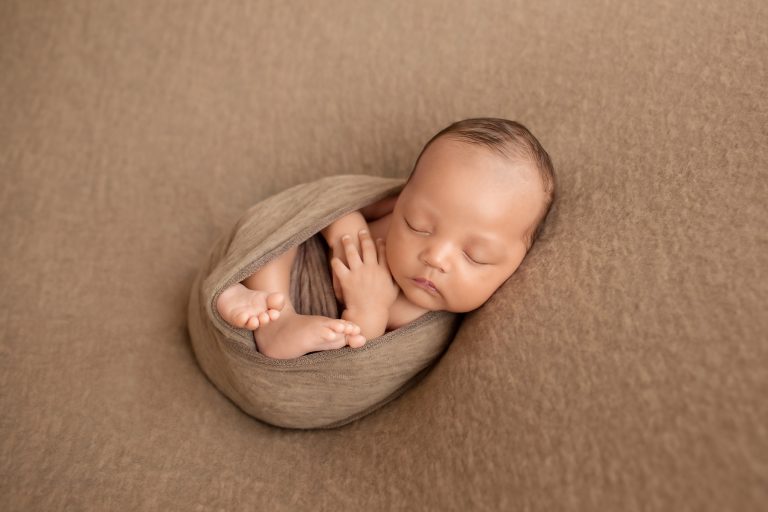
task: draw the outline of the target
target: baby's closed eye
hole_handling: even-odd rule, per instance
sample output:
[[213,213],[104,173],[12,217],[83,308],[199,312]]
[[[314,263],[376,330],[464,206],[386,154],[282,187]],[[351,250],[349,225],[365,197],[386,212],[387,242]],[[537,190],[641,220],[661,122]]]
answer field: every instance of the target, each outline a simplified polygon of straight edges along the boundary
[[489,265],[492,263],[481,261],[465,252],[464,253],[465,257],[471,262],[478,265]]
[[404,218],[404,221],[408,227],[410,229],[415,232],[425,234],[429,234],[429,230],[415,228],[408,220]]

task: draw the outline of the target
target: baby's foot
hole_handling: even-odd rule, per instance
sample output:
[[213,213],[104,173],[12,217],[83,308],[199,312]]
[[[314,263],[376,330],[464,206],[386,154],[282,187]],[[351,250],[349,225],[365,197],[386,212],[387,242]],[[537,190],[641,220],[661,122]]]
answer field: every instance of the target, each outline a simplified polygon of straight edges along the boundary
[[281,311],[285,305],[285,296],[281,293],[272,293],[264,291],[252,290],[240,283],[236,283],[222,292],[217,301],[217,310],[224,320],[236,327],[254,330],[278,319]]
[[365,343],[365,338],[360,335],[360,328],[355,324],[342,319],[333,319],[328,317],[298,314],[290,308],[286,308],[280,322],[274,322],[259,329],[254,335],[259,352],[270,358],[281,359],[295,358],[308,353],[316,351],[338,349],[347,345],[347,337],[353,338],[358,347]]

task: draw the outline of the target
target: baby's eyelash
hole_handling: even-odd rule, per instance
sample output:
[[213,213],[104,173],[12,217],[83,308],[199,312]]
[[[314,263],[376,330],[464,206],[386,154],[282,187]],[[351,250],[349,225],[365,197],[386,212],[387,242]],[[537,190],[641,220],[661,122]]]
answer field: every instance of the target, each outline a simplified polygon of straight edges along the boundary
[[464,254],[467,259],[471,262],[478,265],[486,265],[489,263],[480,262],[476,260],[475,260],[471,257],[465,252]]
[[403,218],[404,221],[408,227],[410,229],[415,232],[420,233],[427,233],[426,231],[422,231],[418,230],[411,225],[408,221],[407,219]]

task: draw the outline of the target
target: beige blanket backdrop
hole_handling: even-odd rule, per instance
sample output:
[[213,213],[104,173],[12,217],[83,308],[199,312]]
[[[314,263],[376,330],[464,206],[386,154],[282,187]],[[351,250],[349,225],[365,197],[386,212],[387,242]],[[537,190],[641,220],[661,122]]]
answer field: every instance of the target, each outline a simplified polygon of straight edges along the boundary
[[[768,502],[768,279],[768,71],[765,0],[670,2],[665,0],[593,1],[230,1],[2,0],[0,9],[0,243],[0,511],[211,510],[594,510],[757,511]],[[403,179],[429,136],[452,121],[473,116],[501,116],[526,123],[554,157],[561,193],[540,240],[505,287],[480,310],[466,316],[452,344],[425,378],[406,393],[372,413],[337,430],[293,431],[255,421],[213,386],[196,362],[187,328],[187,305],[194,278],[212,244],[252,205],[296,184],[344,173]]]

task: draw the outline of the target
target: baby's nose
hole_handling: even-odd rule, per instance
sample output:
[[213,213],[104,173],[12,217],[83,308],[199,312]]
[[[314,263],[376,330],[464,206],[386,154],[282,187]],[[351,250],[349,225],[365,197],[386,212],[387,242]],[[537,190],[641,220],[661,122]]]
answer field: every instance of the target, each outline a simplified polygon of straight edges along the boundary
[[423,257],[423,262],[427,265],[436,269],[443,273],[450,271],[449,254],[445,247],[437,246],[433,246],[426,250]]

